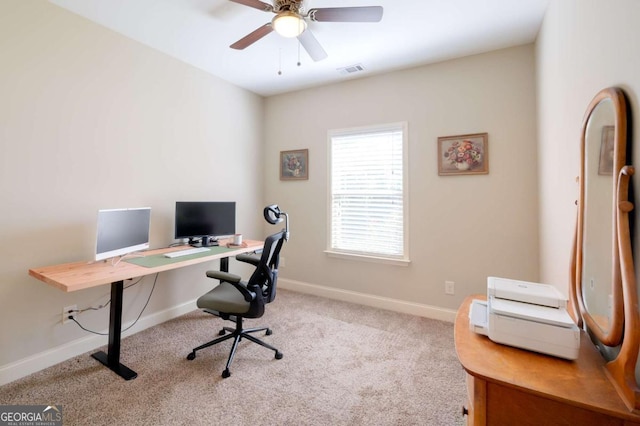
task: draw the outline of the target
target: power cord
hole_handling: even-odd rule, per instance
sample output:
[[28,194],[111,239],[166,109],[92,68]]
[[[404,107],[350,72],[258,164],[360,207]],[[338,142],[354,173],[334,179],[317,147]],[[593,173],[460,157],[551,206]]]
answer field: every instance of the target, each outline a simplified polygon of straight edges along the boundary
[[[120,331],[125,332],[134,326],[138,322],[146,308],[149,302],[154,291],[159,273],[156,272],[152,288],[146,301],[142,309],[133,323],[126,328]],[[108,336],[108,333],[103,333],[87,329],[83,325],[79,323],[75,317],[70,315],[69,319],[76,323],[82,330],[98,335]],[[98,310],[102,309],[110,304],[111,300],[108,300],[105,304],[98,307],[92,307],[74,311],[78,313],[84,312],[90,310]],[[130,288],[139,283],[143,278],[139,278],[136,282],[124,288],[126,289]]]
[[[111,299],[110,299],[105,303],[96,307],[90,307],[82,309],[71,310],[67,313],[71,314],[76,313],[78,314],[83,313],[89,311],[97,311],[102,309],[106,307],[111,303]],[[137,281],[134,282],[123,288],[125,290],[126,290],[138,284],[142,281],[143,277],[139,277]],[[70,318],[71,320],[75,320],[74,318]]]

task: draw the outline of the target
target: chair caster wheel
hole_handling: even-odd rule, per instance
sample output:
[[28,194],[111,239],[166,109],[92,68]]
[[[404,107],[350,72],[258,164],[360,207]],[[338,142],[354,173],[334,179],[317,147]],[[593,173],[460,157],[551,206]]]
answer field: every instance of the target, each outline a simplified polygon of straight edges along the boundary
[[218,334],[218,335],[222,336],[226,334],[226,331],[223,329],[221,329]]
[[278,351],[276,351],[275,355],[275,359],[282,359],[283,357],[283,353]]
[[196,354],[197,353],[193,352],[191,353],[187,356],[187,360],[194,360],[196,358]]
[[222,374],[222,378],[228,378],[231,374],[229,370],[227,369],[225,369]]
[[266,329],[265,335],[267,335],[267,336],[272,334],[272,330],[268,328],[269,329]]

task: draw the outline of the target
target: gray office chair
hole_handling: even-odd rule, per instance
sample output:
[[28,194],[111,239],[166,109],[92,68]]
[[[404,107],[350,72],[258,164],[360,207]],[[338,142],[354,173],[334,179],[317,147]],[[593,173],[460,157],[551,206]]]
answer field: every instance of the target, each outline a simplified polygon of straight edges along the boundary
[[235,354],[239,342],[244,338],[274,351],[276,359],[281,359],[284,355],[277,349],[250,334],[265,330],[265,335],[272,335],[272,330],[267,327],[263,327],[244,329],[243,324],[243,318],[259,318],[264,315],[265,305],[275,300],[279,258],[279,254],[285,240],[289,239],[288,215],[280,210],[277,205],[271,205],[264,208],[264,218],[273,225],[285,219],[285,228],[281,231],[266,238],[261,255],[238,255],[235,259],[254,265],[255,269],[248,281],[242,281],[241,277],[227,272],[219,271],[207,271],[206,275],[210,278],[220,280],[220,284],[197,300],[197,306],[206,312],[230,321],[235,321],[235,328],[223,327],[218,334],[223,336],[197,347],[187,356],[188,361],[195,359],[197,351],[233,338],[233,344],[222,377],[227,378],[231,374],[229,368]]

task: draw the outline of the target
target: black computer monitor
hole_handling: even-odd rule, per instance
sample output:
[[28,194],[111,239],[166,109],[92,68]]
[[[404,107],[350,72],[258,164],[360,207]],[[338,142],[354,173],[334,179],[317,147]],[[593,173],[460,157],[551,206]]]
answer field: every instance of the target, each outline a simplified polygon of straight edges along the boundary
[[216,245],[219,237],[227,236],[235,234],[236,216],[236,202],[188,202],[180,201],[176,202],[175,219],[175,239],[182,239],[188,238],[191,245],[196,245],[199,243],[203,246]]
[[95,260],[101,260],[113,257],[125,255],[132,252],[149,248],[150,218],[151,209],[147,207],[142,208],[118,209],[106,209],[98,211],[96,247]]

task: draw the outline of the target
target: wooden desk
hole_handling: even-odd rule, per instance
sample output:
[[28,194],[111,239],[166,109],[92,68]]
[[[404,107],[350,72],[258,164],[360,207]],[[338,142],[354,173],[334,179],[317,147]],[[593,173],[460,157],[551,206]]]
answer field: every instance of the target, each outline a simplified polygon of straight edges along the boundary
[[[216,247],[212,247],[212,252],[170,259],[156,261],[153,266],[148,267],[139,265],[126,260],[121,261],[113,266],[111,261],[87,262],[77,262],[38,268],[29,269],[29,275],[66,292],[70,292],[107,284],[111,284],[111,292],[110,315],[108,349],[106,354],[102,350],[91,355],[126,380],[135,379],[137,373],[120,363],[122,312],[124,281],[128,279],[152,274],[219,259],[221,270],[228,271],[228,258],[240,254],[262,249],[263,241],[245,240],[246,247],[242,247],[220,250]],[[188,245],[147,251],[143,254],[150,260],[154,258],[161,258],[164,253],[186,249]],[[220,249],[224,247],[228,240],[222,240]]]
[[640,425],[640,415],[629,411],[606,376],[604,369],[605,362],[586,334],[582,333],[579,356],[576,361],[568,361],[495,343],[488,338],[470,331],[468,315],[472,299],[487,299],[483,295],[469,296],[459,309],[455,323],[455,344],[458,357],[467,374],[467,384],[469,396],[468,424],[475,425]]

